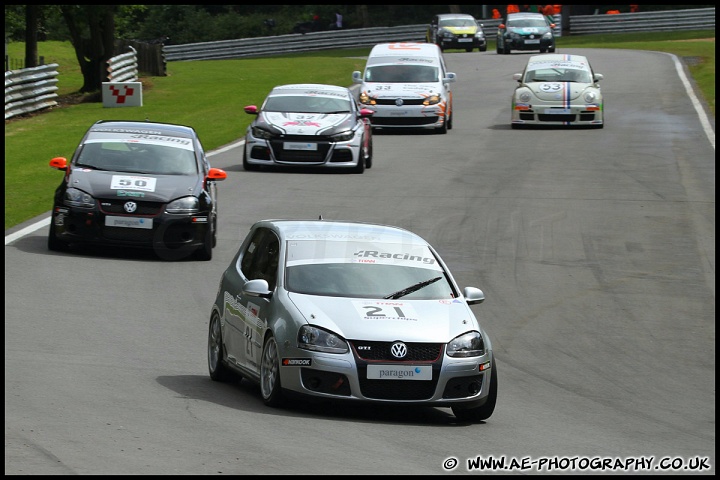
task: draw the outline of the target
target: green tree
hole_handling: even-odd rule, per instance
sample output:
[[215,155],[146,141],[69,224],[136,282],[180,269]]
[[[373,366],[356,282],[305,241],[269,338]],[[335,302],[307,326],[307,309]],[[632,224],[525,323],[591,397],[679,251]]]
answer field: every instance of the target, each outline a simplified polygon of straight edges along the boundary
[[38,63],[38,48],[37,43],[38,39],[39,17],[41,6],[37,5],[26,5],[25,38],[25,68],[37,67]]
[[108,81],[107,62],[114,54],[115,30],[114,18],[118,5],[60,5],[60,10],[68,28],[71,42],[74,48],[83,76],[83,85],[80,90],[81,93],[98,92],[101,88],[103,82]]

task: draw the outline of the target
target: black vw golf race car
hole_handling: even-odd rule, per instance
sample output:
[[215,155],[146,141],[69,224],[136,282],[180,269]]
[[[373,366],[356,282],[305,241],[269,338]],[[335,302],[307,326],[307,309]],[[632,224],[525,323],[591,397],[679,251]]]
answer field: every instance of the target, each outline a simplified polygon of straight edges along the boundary
[[69,162],[65,157],[52,158],[50,167],[66,172],[55,193],[47,247],[54,251],[66,251],[74,244],[91,244],[151,248],[163,259],[171,260],[194,256],[201,260],[210,260],[216,241],[217,219],[217,182],[228,177],[225,171],[211,167],[195,130],[191,127],[171,124],[130,121],[98,121],[91,126],[82,139]]

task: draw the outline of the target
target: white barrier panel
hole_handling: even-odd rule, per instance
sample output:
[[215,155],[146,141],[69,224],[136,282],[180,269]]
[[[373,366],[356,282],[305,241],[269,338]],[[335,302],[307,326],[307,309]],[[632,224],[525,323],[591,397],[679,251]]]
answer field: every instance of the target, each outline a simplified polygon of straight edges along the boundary
[[102,82],[102,98],[104,107],[133,107],[142,106],[142,86],[141,82]]

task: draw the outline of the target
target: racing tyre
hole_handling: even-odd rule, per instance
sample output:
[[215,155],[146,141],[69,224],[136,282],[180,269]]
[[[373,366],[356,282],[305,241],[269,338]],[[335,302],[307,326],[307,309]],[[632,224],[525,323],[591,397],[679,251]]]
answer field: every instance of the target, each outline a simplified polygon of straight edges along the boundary
[[218,381],[223,382],[231,379],[233,375],[227,366],[224,360],[224,350],[219,315],[214,311],[209,324],[208,343],[208,365],[210,378],[214,381]]
[[212,259],[213,253],[214,236],[215,234],[214,222],[211,221],[206,232],[204,240],[202,245],[196,250],[195,254],[197,259],[203,261],[209,261]]
[[496,405],[498,384],[496,362],[493,356],[490,383],[490,389],[486,403],[479,407],[468,409],[463,409],[459,407],[452,407],[453,414],[455,415],[458,420],[475,423],[488,419],[493,413]]
[[213,223],[214,229],[213,227],[212,242],[212,246],[214,249],[217,245],[217,219],[215,216],[213,219]]
[[453,115],[452,110],[449,119],[448,117],[447,124],[447,129],[450,130],[453,128]]
[[448,130],[448,123],[449,119],[445,119],[445,120],[442,125],[436,128],[435,133],[440,134],[447,134]]
[[550,53],[555,53],[556,49],[555,47],[551,47],[553,48],[549,48],[548,51]]
[[470,48],[466,48],[466,52],[472,52],[473,48],[472,47]]
[[357,165],[352,169],[352,173],[359,174],[365,173],[364,172],[366,166],[367,158],[365,151],[364,150],[364,149],[361,149],[359,156]]
[[372,167],[373,153],[373,148],[372,141],[371,141],[368,146],[366,155],[365,160],[365,168],[367,168],[368,169]]
[[247,159],[247,150],[245,146],[243,146],[243,167],[245,171],[254,171],[258,170],[258,166],[250,164]]
[[48,236],[48,250],[53,251],[63,252],[68,250],[69,246],[66,242],[59,240],[56,236],[55,230],[55,226],[51,217],[50,229]]
[[477,49],[481,52],[486,52],[487,50],[487,46],[483,46],[485,47],[480,47]]
[[272,407],[278,407],[282,405],[284,400],[282,394],[281,387],[279,357],[277,344],[271,333],[266,339],[264,343],[261,359],[260,374],[260,383],[262,399],[265,405]]

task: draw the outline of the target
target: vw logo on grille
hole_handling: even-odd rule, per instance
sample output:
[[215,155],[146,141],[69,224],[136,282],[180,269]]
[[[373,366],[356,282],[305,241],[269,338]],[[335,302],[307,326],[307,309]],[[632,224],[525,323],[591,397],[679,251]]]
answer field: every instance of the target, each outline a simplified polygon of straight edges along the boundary
[[134,213],[137,209],[137,204],[134,202],[130,201],[125,203],[123,207],[126,212],[129,213]]
[[399,98],[395,101],[396,106],[402,106],[404,104],[403,99]]
[[400,359],[404,358],[407,354],[407,347],[404,343],[400,342],[395,342],[391,347],[391,354],[395,357]]

